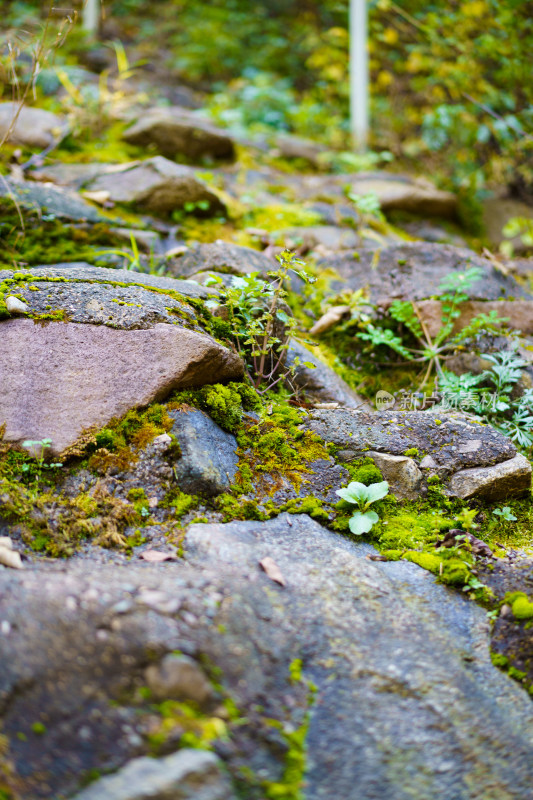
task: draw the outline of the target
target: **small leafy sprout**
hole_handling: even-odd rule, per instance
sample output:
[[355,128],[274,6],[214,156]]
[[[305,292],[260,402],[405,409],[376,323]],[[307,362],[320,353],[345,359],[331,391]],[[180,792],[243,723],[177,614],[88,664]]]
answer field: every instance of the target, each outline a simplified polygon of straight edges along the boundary
[[503,520],[510,521],[516,521],[517,518],[514,514],[513,515],[509,506],[505,506],[502,508],[498,508],[494,509],[493,514],[499,517]]
[[474,521],[478,513],[477,509],[464,509],[454,518],[461,526],[464,530],[469,531],[472,529],[476,529],[478,526]]
[[378,522],[379,518],[376,512],[369,509],[370,505],[386,496],[389,490],[389,484],[385,481],[382,482],[374,483],[368,486],[359,482],[352,482],[345,488],[336,490],[336,494],[346,501],[354,504],[358,506],[359,510],[355,511],[349,521],[349,527],[351,532],[357,536],[370,531],[374,524]]
[[[27,449],[35,455],[37,462],[37,468],[35,480],[35,488],[38,488],[39,480],[42,469],[49,469],[58,468],[62,466],[60,462],[45,464],[44,459],[46,449],[52,444],[52,439],[48,438],[44,438],[41,440],[25,440],[22,444],[23,447]],[[28,471],[29,467],[26,465],[23,466],[23,471]]]

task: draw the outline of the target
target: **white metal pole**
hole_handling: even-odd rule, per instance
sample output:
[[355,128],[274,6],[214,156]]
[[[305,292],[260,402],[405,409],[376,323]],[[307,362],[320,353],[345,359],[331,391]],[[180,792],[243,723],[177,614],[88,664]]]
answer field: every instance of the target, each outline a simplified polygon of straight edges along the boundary
[[83,9],[83,13],[82,24],[84,29],[92,36],[96,36],[98,28],[100,9],[100,0],[86,0]]
[[368,30],[366,0],[350,0],[350,20],[349,24],[350,40],[350,117],[351,129],[354,147],[359,151],[363,151],[367,149],[369,120],[368,93],[369,75],[367,41]]

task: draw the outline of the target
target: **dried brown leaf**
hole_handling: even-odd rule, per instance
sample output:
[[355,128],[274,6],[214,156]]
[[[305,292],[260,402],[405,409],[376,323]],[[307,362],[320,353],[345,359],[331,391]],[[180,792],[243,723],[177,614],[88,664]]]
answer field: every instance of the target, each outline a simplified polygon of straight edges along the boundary
[[159,551],[154,549],[150,549],[142,552],[140,558],[153,563],[161,562],[171,560],[177,560],[177,556],[171,552],[167,552]]
[[282,586],[286,586],[286,582],[278,566],[272,558],[268,556],[259,561],[260,566],[271,580],[277,583]]

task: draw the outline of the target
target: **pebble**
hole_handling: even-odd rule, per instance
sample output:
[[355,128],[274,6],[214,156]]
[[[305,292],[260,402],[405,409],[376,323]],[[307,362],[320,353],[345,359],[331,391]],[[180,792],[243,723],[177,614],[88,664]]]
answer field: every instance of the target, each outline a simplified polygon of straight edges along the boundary
[[8,296],[5,301],[6,307],[9,313],[13,314],[22,313],[29,311],[29,306],[24,302],[20,300],[14,296]]

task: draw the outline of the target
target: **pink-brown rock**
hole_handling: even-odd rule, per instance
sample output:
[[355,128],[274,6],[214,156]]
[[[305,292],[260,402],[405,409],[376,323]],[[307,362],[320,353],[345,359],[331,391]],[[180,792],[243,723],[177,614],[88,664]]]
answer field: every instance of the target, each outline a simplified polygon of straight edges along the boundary
[[243,368],[240,359],[209,336],[174,325],[160,323],[147,330],[118,330],[103,326],[69,323],[51,323],[42,327],[29,319],[13,319],[0,324],[0,425],[6,424],[5,440],[21,445],[24,440],[52,439],[50,451],[57,455],[75,443],[85,430],[103,427],[113,418],[134,407],[141,407],[163,398],[174,389],[242,378]]

